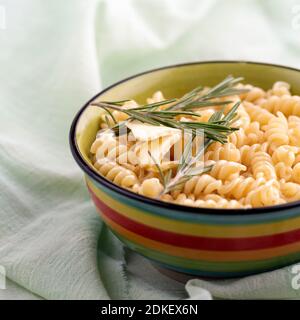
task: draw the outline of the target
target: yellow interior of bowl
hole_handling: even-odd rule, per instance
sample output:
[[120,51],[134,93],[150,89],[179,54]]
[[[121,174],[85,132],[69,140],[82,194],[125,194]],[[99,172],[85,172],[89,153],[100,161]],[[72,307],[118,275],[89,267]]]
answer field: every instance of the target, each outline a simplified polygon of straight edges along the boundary
[[[241,62],[218,62],[216,63],[209,63],[189,64],[180,66],[176,66],[154,71],[137,76],[122,82],[112,87],[97,97],[97,100],[104,100],[108,101],[128,99],[133,99],[140,103],[144,103],[147,97],[151,97],[154,92],[158,90],[162,91],[166,98],[180,97],[181,96],[198,85],[212,86],[224,79],[226,76],[231,75],[245,78],[244,82],[267,89],[271,87],[275,81],[285,81],[291,84],[293,94],[300,95],[300,71],[295,70],[278,66]],[[88,106],[81,115],[76,126],[76,140],[78,149],[87,163],[91,165],[89,154],[90,147],[95,138],[96,134],[99,129],[100,117],[103,112],[100,108],[93,106]]]

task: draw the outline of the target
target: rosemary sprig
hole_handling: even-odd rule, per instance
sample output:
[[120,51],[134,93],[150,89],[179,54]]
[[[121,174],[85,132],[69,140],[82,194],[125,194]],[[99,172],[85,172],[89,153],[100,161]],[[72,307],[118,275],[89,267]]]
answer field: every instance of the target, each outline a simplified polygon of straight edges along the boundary
[[243,93],[249,91],[246,89],[240,89],[234,88],[234,85],[238,83],[244,79],[240,77],[235,78],[230,75],[221,82],[204,94],[202,95],[203,87],[198,87],[191,91],[169,107],[168,110],[188,110],[201,107],[215,106],[220,105],[225,105],[233,101],[215,102],[214,99]]
[[[191,131],[188,135],[188,141],[186,144],[183,152],[180,159],[176,174],[173,179],[169,176],[168,182],[164,177],[164,189],[162,193],[163,194],[167,193],[181,186],[191,178],[194,176],[202,174],[211,170],[212,166],[197,166],[197,163],[204,153],[208,146],[212,144],[215,141],[206,136],[203,146],[202,144],[194,157],[192,155],[192,150],[193,142],[195,137]],[[209,120],[209,122],[218,122],[222,123],[226,126],[228,126],[234,122],[236,118],[237,114],[236,112],[240,103],[241,102],[237,102],[225,116],[224,114],[224,110],[221,110],[214,113]]]
[[[196,129],[203,129],[208,136],[213,140],[222,142],[227,137],[223,134],[236,129],[231,128],[229,129],[221,123],[218,123],[213,121],[209,124],[201,122],[192,122],[176,121],[174,118],[179,115],[198,116],[200,115],[192,112],[193,109],[202,107],[217,106],[222,106],[232,102],[233,101],[215,101],[216,98],[224,97],[234,94],[240,94],[247,91],[246,89],[237,89],[233,87],[244,78],[235,78],[229,76],[203,95],[203,87],[199,86],[189,92],[179,99],[169,99],[154,103],[144,105],[136,108],[126,109],[122,108],[121,105],[128,100],[115,101],[111,102],[105,101],[92,103],[92,105],[98,106],[104,109],[110,116],[115,124],[111,129],[117,134],[121,132],[126,132],[126,122],[116,123],[112,113],[108,111],[111,109],[116,110],[127,114],[129,117],[126,121],[136,120],[153,125],[160,125],[185,130],[190,129],[196,131]],[[159,107],[168,105],[170,103],[170,106],[163,110],[158,110]]]
[[[174,111],[162,110],[158,111],[154,110],[144,110],[126,109],[122,109],[122,107],[111,104],[104,102],[98,102],[93,104],[102,108],[105,110],[110,109],[119,111],[127,114],[130,118],[125,121],[133,120],[137,120],[143,123],[146,123],[157,126],[164,126],[178,129],[183,131],[187,130],[191,130],[193,133],[193,135],[206,134],[210,139],[221,142],[223,143],[226,139],[226,133],[234,131],[238,128],[233,128],[223,124],[223,123],[214,121],[208,122],[197,122],[177,121],[175,118],[176,116],[181,115],[200,116],[192,112],[186,111]],[[126,124],[126,122],[116,123],[116,125],[110,129],[116,132],[127,132],[122,130]]]
[[[101,108],[106,111],[105,120],[109,125],[108,115],[110,116],[114,124],[110,129],[114,131],[117,135],[127,133],[127,128],[126,124],[130,121],[135,120],[156,126],[164,126],[179,129],[189,136],[180,160],[175,175],[172,179],[172,170],[170,169],[164,174],[159,165],[150,153],[149,153],[160,175],[164,187],[163,194],[177,188],[195,175],[199,175],[210,170],[212,166],[197,166],[197,163],[209,145],[216,141],[226,143],[229,134],[238,129],[231,126],[236,119],[237,115],[237,109],[240,103],[236,103],[225,116],[223,107],[233,101],[215,101],[219,98],[239,94],[249,91],[246,89],[238,89],[234,86],[244,78],[235,78],[229,76],[214,87],[204,93],[202,85],[189,92],[179,99],[169,99],[154,103],[144,105],[134,108],[126,109],[122,108],[122,104],[128,100],[115,101],[111,102],[107,101],[95,102],[91,104]],[[180,115],[191,116],[200,116],[192,110],[210,106],[221,106],[221,109],[216,111],[211,117],[208,122],[197,122],[179,121],[175,118]],[[192,156],[192,149],[195,137],[204,134],[204,144],[201,145],[195,156]],[[118,123],[117,122],[111,110],[119,111],[128,115],[128,119]],[[158,108],[164,106],[163,111]]]

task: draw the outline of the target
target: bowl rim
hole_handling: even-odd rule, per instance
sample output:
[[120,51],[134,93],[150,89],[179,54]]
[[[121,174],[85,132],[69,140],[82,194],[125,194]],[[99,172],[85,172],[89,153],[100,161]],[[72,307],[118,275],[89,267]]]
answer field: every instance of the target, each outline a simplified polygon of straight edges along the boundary
[[158,71],[189,66],[207,64],[233,64],[241,64],[260,65],[270,67],[275,67],[295,71],[300,73],[300,69],[288,66],[278,64],[263,62],[259,62],[244,60],[209,60],[205,61],[195,61],[169,65],[144,71],[125,78],[114,83],[108,86],[95,95],[84,104],[75,115],[71,124],[69,135],[69,143],[72,155],[79,166],[86,174],[100,184],[115,192],[119,193],[124,196],[154,206],[166,209],[188,213],[206,215],[215,215],[224,216],[228,215],[245,216],[259,215],[289,209],[300,207],[300,201],[296,201],[278,205],[252,208],[231,208],[227,209],[223,208],[217,208],[195,207],[172,203],[150,198],[121,187],[106,179],[95,171],[87,164],[78,148],[76,140],[76,127],[81,115],[90,104],[93,101],[98,97],[111,89],[123,83],[135,78]]

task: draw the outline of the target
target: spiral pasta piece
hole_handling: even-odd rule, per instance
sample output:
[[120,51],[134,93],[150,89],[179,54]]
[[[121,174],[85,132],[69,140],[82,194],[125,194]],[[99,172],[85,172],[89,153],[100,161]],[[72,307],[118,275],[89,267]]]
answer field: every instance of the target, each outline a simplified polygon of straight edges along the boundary
[[292,176],[293,181],[299,184],[300,184],[300,162],[298,163],[293,167]]
[[274,180],[270,180],[265,184],[260,186],[256,189],[251,191],[245,198],[245,204],[249,204],[255,207],[268,206],[284,203],[284,200],[280,197],[280,193],[278,187],[273,183],[278,181]]
[[247,137],[247,144],[250,145],[256,144],[259,143],[263,143],[264,139],[264,133],[261,129],[260,131],[260,126],[259,122],[252,122],[247,128],[245,131],[245,133]]
[[245,109],[244,106],[244,101],[243,103],[238,95],[233,95],[226,97],[220,98],[220,101],[230,101],[230,103],[226,104],[224,107],[224,113],[227,114],[232,108],[236,103],[239,103],[239,107],[236,112],[237,112],[237,118],[233,126],[239,128],[245,128],[250,124],[251,120],[249,115]]
[[300,147],[300,117],[296,116],[290,116],[288,119],[288,126],[289,130],[288,131],[290,139],[290,144],[294,146]]
[[272,156],[273,163],[275,164],[275,168],[277,175],[278,178],[287,182],[291,180],[294,176],[294,171],[292,168],[293,164],[296,162],[296,155],[298,151],[298,147],[288,146],[282,146],[277,149],[274,152]]
[[276,164],[280,162],[284,163],[287,166],[292,167],[292,166],[294,163],[296,158],[296,154],[297,154],[299,149],[296,147],[295,147],[288,145],[282,145],[275,150],[272,155],[272,160],[274,164]]
[[132,149],[128,143],[126,144],[121,143],[111,132],[104,132],[103,134],[99,134],[98,136],[92,145],[90,151],[93,154],[95,154],[95,158],[96,160],[104,158],[110,159],[110,160],[126,166],[127,165],[130,169],[134,168],[128,164],[137,165],[139,161],[138,157],[136,153],[132,151]]
[[138,183],[138,181],[137,177],[134,172],[119,165],[114,162],[109,160],[110,159],[102,158],[104,159],[99,159],[95,162],[94,166],[102,176],[106,177],[109,180],[120,186],[125,188],[129,188],[133,186]]
[[244,106],[245,101],[244,103],[241,103],[237,111],[237,115],[238,117],[237,121],[232,125],[237,128],[242,128],[245,130],[250,125],[251,121],[250,115],[249,114],[246,110]]
[[187,194],[193,194],[197,197],[201,194],[209,194],[218,191],[222,184],[222,182],[207,174],[204,174],[200,176],[195,176],[190,179],[184,184],[183,189],[184,193]]
[[270,120],[274,118],[274,114],[273,114],[267,110],[262,108],[259,106],[248,102],[244,102],[244,106],[252,121],[258,122],[261,126],[263,126],[267,125],[270,121]]
[[261,105],[261,107],[265,109],[274,114],[278,112],[282,112],[287,117],[292,115],[299,116],[300,116],[300,96],[295,96],[285,95],[280,97],[276,96],[272,96],[264,101]]
[[253,157],[251,162],[251,166],[254,178],[259,179],[257,178],[263,177],[267,180],[272,179],[276,179],[277,177],[275,169],[273,165],[271,156],[268,153],[261,151],[255,153]]
[[280,81],[278,81],[274,83],[271,90],[268,91],[268,96],[276,96],[280,97],[286,95],[291,95],[290,88],[290,84],[286,83],[288,82]]
[[238,176],[242,171],[246,171],[247,167],[237,162],[222,160],[218,160],[220,161],[216,161],[212,168],[210,172],[210,175],[215,178],[221,180],[230,180]]
[[288,202],[296,201],[300,200],[300,185],[296,183],[290,182],[284,183],[286,182],[282,182],[280,188],[281,192],[285,198]]
[[289,144],[289,140],[288,125],[287,120],[284,115],[280,112],[277,113],[278,116],[270,120],[269,124],[266,127],[265,135],[266,139],[269,144],[270,149],[269,149],[271,153],[277,148],[280,146]]
[[294,115],[288,117],[288,125],[289,129],[294,129],[299,128],[300,124],[300,117],[296,116],[292,116]]
[[239,150],[240,151],[241,161],[242,164],[248,167],[251,165],[251,162],[255,154],[260,151],[266,152],[268,144],[266,143],[262,143],[264,144],[260,144],[246,145],[242,146]]
[[243,145],[247,144],[247,137],[243,128],[239,128],[241,129],[232,133],[228,136],[228,142],[233,144],[234,145],[238,148],[242,147]]
[[225,160],[229,161],[240,162],[241,157],[239,149],[233,144],[231,143],[226,143],[222,145],[221,143],[217,142],[216,142],[209,147],[204,156],[204,161],[211,160],[217,161],[220,160]]
[[277,162],[279,163],[275,164],[275,169],[277,177],[282,180],[286,181],[290,181],[292,179],[293,171],[291,167],[286,165],[284,162]]
[[239,200],[246,197],[249,192],[256,189],[260,186],[265,184],[266,180],[262,177],[255,179],[252,177],[245,177],[241,176],[229,181],[226,182],[218,188],[219,193],[224,196],[237,199]]
[[134,190],[140,194],[148,197],[155,198],[159,196],[163,190],[164,189],[158,178],[147,178],[149,179],[145,179],[142,183],[141,186],[135,187]]
[[238,85],[237,88],[246,89],[250,90],[249,91],[240,95],[241,100],[245,100],[250,102],[254,102],[254,103],[262,99],[266,96],[266,92],[262,89],[249,84],[245,85]]

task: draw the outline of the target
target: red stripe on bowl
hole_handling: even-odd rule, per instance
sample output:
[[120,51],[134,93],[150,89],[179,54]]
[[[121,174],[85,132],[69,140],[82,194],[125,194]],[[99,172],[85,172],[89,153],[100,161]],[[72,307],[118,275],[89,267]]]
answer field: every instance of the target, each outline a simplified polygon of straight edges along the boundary
[[129,230],[146,238],[152,239],[161,242],[184,248],[219,251],[233,251],[252,250],[276,247],[300,241],[300,228],[289,232],[265,236],[240,238],[214,238],[179,234],[172,232],[162,230],[148,226],[132,220],[120,214],[99,200],[94,193],[90,190],[93,200],[102,213],[118,224]]

